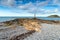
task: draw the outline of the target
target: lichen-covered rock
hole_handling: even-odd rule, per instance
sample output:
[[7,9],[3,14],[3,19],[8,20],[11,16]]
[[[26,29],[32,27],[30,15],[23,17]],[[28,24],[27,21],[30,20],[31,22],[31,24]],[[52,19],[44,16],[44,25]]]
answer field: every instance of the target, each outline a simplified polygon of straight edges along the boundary
[[25,29],[30,30],[34,30],[40,32],[38,31],[42,31],[40,30],[41,26],[38,21],[32,21],[30,20],[28,21],[24,23],[23,22],[23,27],[24,25]]

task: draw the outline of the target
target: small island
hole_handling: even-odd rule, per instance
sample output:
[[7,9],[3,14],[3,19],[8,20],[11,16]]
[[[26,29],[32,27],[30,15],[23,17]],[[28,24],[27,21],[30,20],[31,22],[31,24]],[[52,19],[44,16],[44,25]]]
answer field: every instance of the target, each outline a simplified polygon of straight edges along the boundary
[[58,15],[51,15],[47,17],[55,18],[59,18],[60,16]]

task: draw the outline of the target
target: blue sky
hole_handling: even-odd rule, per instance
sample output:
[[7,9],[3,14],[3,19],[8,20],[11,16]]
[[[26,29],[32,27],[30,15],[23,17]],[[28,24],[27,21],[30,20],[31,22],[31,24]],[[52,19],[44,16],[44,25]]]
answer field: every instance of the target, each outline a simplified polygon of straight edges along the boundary
[[55,15],[60,15],[60,0],[0,0],[0,16],[21,16],[19,17],[26,16],[34,16],[34,14],[35,12],[38,18],[38,16],[41,17],[48,17],[46,16],[57,14]]

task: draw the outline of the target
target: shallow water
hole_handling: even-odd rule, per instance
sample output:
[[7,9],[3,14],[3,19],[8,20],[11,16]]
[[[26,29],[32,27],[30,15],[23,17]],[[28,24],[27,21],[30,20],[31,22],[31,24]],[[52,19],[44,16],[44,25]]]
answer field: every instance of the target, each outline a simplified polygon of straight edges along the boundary
[[0,22],[3,22],[15,19],[17,18],[9,17],[0,17]]
[[[0,22],[2,22],[12,20],[18,18],[34,18],[32,17],[0,17]],[[38,17],[38,19],[49,20],[56,20],[60,21],[60,18],[52,18],[42,17]]]

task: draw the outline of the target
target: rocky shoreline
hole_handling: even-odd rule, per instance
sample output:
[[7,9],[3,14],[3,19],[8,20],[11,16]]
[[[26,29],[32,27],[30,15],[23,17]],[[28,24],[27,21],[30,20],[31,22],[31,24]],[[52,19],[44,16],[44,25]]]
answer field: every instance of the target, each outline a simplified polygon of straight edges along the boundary
[[[60,31],[59,31],[60,29],[59,28],[60,25],[59,24],[60,24],[60,22],[58,21],[41,20],[41,19],[14,19],[14,20],[10,20],[10,21],[2,22],[2,24],[0,23],[0,38],[1,40],[25,40],[26,39],[27,40],[31,39],[32,40],[34,39],[34,40],[37,40],[37,39],[40,40],[41,39],[41,40],[44,40],[44,39],[48,40],[49,39],[50,40],[51,39],[52,40],[52,39],[59,39],[59,38],[53,38],[54,35],[56,37],[56,35],[60,37],[60,36],[58,35]],[[37,24],[39,24],[41,26],[41,29],[40,30],[41,30],[41,33],[37,32],[35,30],[32,30],[30,31],[25,29],[23,24],[27,23],[26,26],[28,23],[30,24],[35,22],[35,23],[37,22]],[[58,24],[58,25],[55,25],[55,24]],[[53,36],[51,34],[54,34]],[[50,35],[51,35],[51,38],[50,38]],[[31,23],[29,23],[30,21]],[[34,24],[32,24],[33,26]],[[35,27],[32,27],[35,28]],[[29,38],[32,37],[32,38]],[[37,28],[39,28],[37,27]],[[56,31],[58,31],[56,32]],[[58,32],[58,34],[57,33]],[[39,34],[37,35],[37,34]],[[29,36],[29,35],[31,35]],[[40,35],[38,36],[38,35]],[[46,36],[46,35],[48,35]],[[42,37],[42,36],[44,36]],[[47,37],[48,36],[48,38]]]
[[30,18],[32,19],[26,18],[22,18],[20,19],[16,19],[8,21],[2,22],[0,22],[0,26],[4,24],[4,25],[8,26],[9,25],[15,24],[15,23],[21,26],[23,26],[23,22],[28,21],[38,21],[39,23],[43,23],[54,24],[60,24],[60,21],[52,20],[46,20],[38,19]]

